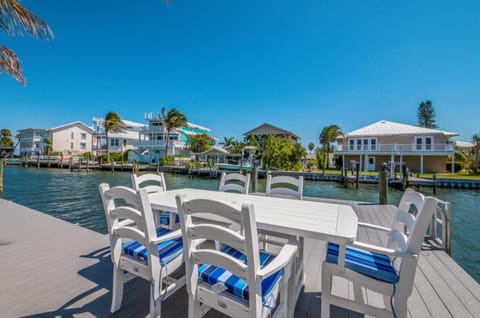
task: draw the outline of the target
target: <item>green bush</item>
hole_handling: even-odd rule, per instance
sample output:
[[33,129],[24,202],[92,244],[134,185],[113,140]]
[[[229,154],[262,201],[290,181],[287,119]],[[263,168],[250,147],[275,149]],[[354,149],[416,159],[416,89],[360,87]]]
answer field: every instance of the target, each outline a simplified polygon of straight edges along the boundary
[[162,157],[160,160],[160,165],[163,166],[170,166],[174,164],[174,158],[176,157],[169,155],[171,156]]

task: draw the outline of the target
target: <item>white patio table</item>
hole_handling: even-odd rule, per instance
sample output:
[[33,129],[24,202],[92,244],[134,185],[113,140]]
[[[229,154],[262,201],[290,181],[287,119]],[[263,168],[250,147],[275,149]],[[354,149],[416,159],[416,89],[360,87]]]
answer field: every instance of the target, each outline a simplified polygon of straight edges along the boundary
[[[150,196],[151,206],[157,210],[177,212],[175,196],[179,194],[184,194],[191,198],[207,198],[219,200],[238,206],[245,202],[253,203],[257,225],[257,229],[266,231],[300,237],[303,243],[303,238],[308,238],[334,242],[340,245],[344,245],[355,240],[357,233],[358,220],[357,216],[351,207],[346,205],[321,202],[255,195],[247,195],[234,193],[185,188],[181,189],[171,190]],[[294,301],[289,309],[292,316],[299,293],[303,284],[303,259],[301,259],[297,274],[298,283],[291,294]],[[339,255],[338,261],[343,263],[344,255]],[[344,249],[340,248],[340,253],[344,254]],[[303,250],[299,254],[303,258]]]

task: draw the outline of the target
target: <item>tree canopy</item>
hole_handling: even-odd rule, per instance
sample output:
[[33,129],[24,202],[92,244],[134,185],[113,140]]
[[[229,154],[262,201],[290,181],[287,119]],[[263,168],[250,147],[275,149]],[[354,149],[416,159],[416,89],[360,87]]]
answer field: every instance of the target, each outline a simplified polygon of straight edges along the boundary
[[197,134],[189,136],[188,135],[187,147],[188,147],[190,151],[197,153],[205,152],[211,148],[211,143],[214,141],[213,138],[205,134]]
[[328,165],[329,154],[332,150],[331,143],[336,141],[336,138],[343,133],[341,129],[338,125],[332,124],[323,128],[321,132],[319,137],[319,141],[321,145],[322,160],[323,174],[325,174],[325,169]]
[[7,148],[13,148],[14,144],[11,138],[12,135],[10,130],[8,129],[1,129],[0,134],[0,146]]
[[418,107],[417,112],[417,114],[418,126],[428,128],[437,128],[435,117],[435,112],[431,101],[429,100],[428,100],[424,102],[422,101]]
[[115,112],[108,112],[105,117],[104,123],[104,127],[106,135],[107,149],[107,158],[109,162],[110,160],[109,143],[109,133],[112,132],[118,133],[119,132],[123,132],[126,127],[125,123],[122,120],[119,115]]
[[[26,34],[38,39],[53,39],[54,35],[52,31],[46,22],[27,9],[22,6],[15,0],[0,0],[0,31],[2,31],[8,35],[20,35],[22,36]],[[20,83],[25,84],[25,78],[23,77],[21,65],[18,58],[14,52],[5,46],[0,45],[0,73],[8,73]]]

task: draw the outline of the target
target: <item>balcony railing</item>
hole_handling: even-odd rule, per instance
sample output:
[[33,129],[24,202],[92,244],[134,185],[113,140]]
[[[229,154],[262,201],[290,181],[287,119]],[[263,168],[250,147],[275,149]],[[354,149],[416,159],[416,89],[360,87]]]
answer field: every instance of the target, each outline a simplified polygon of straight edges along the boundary
[[[136,147],[141,148],[165,148],[165,141],[163,140],[141,140],[136,143]],[[168,144],[170,149],[172,147],[178,148],[182,148],[185,146],[185,142],[183,142],[176,140],[170,140]]]
[[358,153],[364,152],[375,153],[375,152],[382,153],[401,153],[424,152],[454,152],[454,145],[450,144],[414,144],[393,144],[359,145],[358,144],[352,145],[337,145],[335,148],[335,152],[339,152]]

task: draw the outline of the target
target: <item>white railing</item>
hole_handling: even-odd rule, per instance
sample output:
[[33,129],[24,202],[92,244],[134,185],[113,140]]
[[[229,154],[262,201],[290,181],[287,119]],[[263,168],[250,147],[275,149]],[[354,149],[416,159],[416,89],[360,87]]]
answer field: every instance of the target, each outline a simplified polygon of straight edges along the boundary
[[[139,148],[165,148],[165,144],[166,145],[164,140],[141,140],[136,143],[136,147]],[[178,148],[182,148],[185,146],[185,142],[178,141],[174,140],[170,140],[168,144],[169,148],[174,147]]]
[[350,152],[354,153],[367,152],[388,152],[386,153],[397,152],[407,153],[410,152],[450,152],[454,151],[454,145],[450,144],[424,144],[418,145],[420,144],[411,143],[413,144],[388,144],[366,145],[356,145],[358,144],[350,145],[338,145],[334,148],[336,152]]

